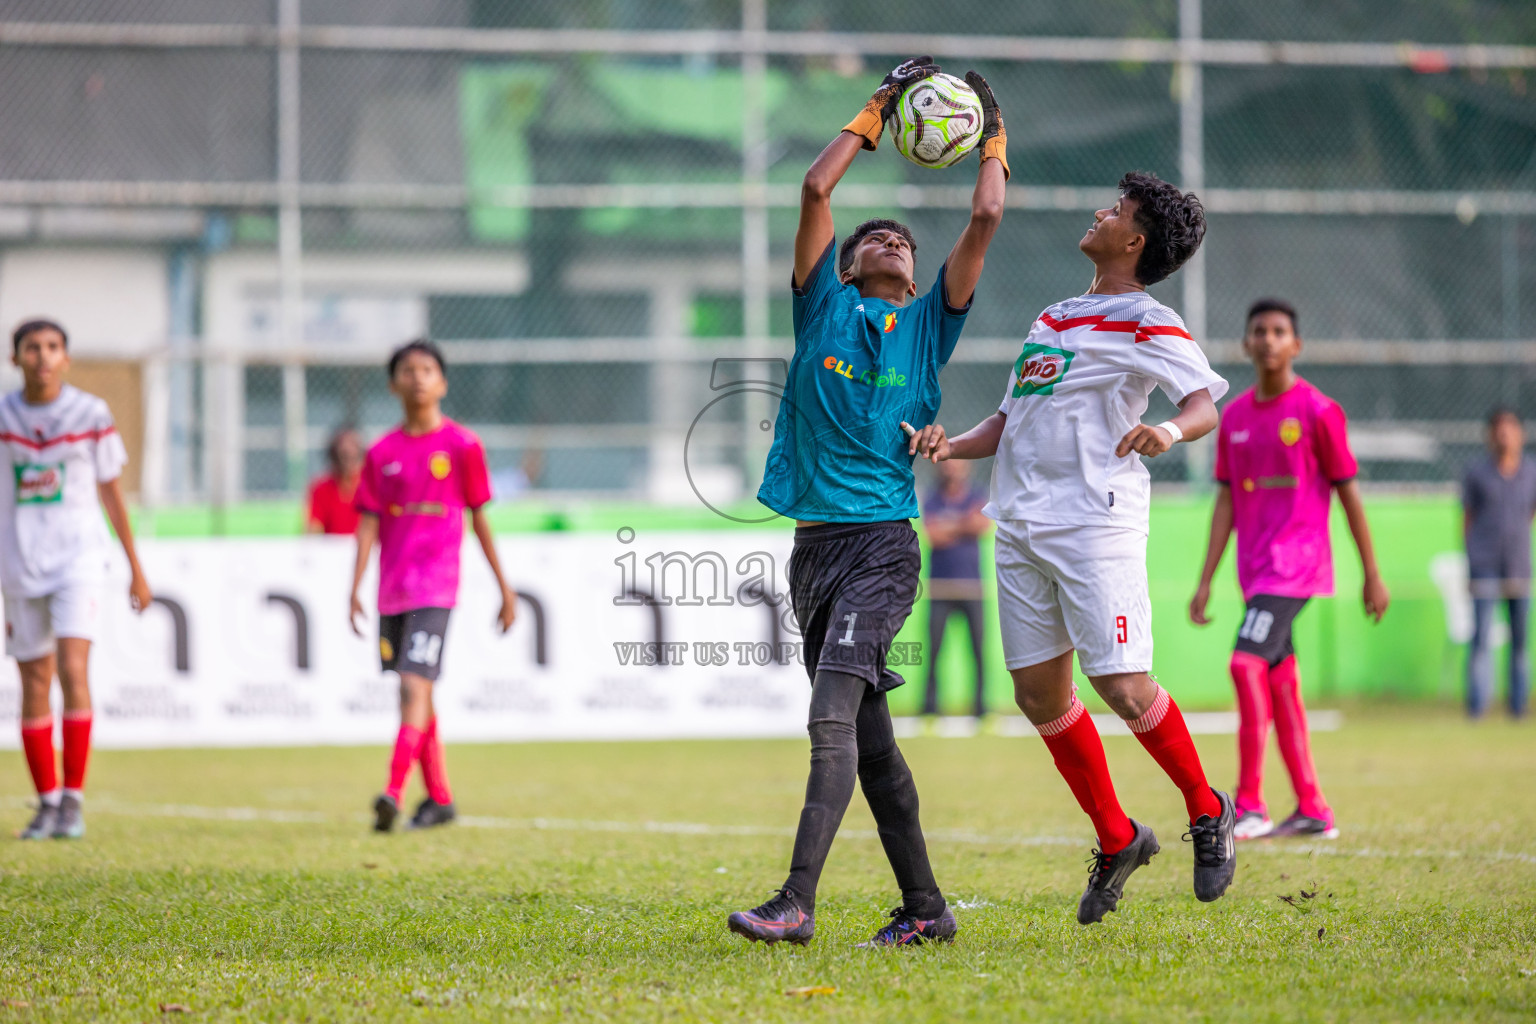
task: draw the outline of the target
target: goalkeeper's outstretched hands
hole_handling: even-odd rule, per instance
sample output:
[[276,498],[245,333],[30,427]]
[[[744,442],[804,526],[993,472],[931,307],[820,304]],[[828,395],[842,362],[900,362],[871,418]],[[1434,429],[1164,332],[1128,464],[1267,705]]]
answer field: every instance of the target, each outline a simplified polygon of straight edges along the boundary
[[1006,179],[1010,174],[1006,154],[1007,136],[1000,110],[992,90],[984,78],[973,69],[965,73],[965,80],[976,93],[981,102],[983,114],[983,129],[979,148],[981,161],[996,159],[1000,162]]
[[906,88],[916,82],[940,72],[940,65],[934,64],[931,56],[924,55],[907,61],[899,65],[886,75],[881,84],[857,116],[843,129],[863,137],[863,149],[872,151],[877,148],[885,121],[894,110],[897,101]]

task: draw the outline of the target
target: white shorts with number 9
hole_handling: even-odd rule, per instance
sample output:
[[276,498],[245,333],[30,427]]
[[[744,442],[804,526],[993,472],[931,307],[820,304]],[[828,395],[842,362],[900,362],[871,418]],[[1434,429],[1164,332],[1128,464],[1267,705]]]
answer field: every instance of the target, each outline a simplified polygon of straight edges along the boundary
[[997,525],[995,556],[1000,621],[1006,665],[1010,670],[1041,663],[1076,648],[1082,673],[1090,677],[1152,670],[1153,645],[1146,565],[1147,534],[1121,527],[1032,524],[1024,521],[1000,521]]
[[55,653],[57,638],[76,638],[91,641],[95,639],[102,587],[99,583],[70,583],[49,595],[34,598],[5,596],[3,601],[6,629],[6,654],[21,662],[32,661]]

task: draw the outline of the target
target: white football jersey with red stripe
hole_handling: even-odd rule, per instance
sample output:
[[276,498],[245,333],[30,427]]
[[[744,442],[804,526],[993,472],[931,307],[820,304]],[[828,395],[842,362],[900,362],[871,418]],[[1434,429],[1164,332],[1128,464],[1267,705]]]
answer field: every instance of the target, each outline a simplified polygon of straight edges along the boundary
[[993,519],[1067,525],[1081,524],[1116,525],[1148,531],[1150,477],[1138,454],[1116,457],[1114,447],[1146,412],[1151,391],[1159,385],[1174,403],[1203,388],[1218,400],[1228,389],[1227,382],[1213,371],[1200,347],[1192,340],[1179,316],[1143,291],[1110,295],[1087,294],[1052,305],[1037,318],[1014,366],[999,411],[1008,417],[993,467],[990,502],[983,511]]
[[128,456],[105,401],[66,384],[57,399],[45,405],[29,405],[18,390],[0,398],[0,447],[8,464],[0,472],[0,587],[7,597],[43,597],[71,583],[100,581],[106,570],[110,539],[99,504],[97,485],[119,478]]

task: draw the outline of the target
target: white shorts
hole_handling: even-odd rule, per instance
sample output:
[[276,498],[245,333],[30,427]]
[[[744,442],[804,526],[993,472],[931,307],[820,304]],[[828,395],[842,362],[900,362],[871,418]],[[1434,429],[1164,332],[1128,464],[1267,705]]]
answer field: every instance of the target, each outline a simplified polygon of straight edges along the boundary
[[1076,648],[1082,673],[1091,677],[1151,670],[1153,649],[1146,563],[1147,535],[1136,530],[1110,526],[1071,526],[1032,524],[1022,521],[997,522],[995,557],[1000,621],[1006,665],[1010,670],[1038,664]]
[[3,602],[6,627],[6,653],[18,661],[32,661],[55,652],[57,638],[63,637],[95,640],[102,585],[95,583],[71,583],[47,596],[31,598],[5,596]]

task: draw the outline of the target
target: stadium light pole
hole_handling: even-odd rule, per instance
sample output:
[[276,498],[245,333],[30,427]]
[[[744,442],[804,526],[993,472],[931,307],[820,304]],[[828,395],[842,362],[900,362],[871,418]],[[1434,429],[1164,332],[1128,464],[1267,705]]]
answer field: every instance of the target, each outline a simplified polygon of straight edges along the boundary
[[[1203,79],[1200,47],[1202,34],[1202,0],[1179,0],[1179,36],[1180,54],[1175,70],[1179,98],[1180,126],[1179,171],[1183,188],[1204,195],[1205,183],[1203,152]],[[1188,329],[1198,344],[1205,348],[1207,337],[1206,247],[1202,246],[1182,269],[1182,314]],[[1213,455],[1211,438],[1206,438],[1188,445],[1186,453],[1186,473],[1188,481],[1198,488],[1210,479]]]

